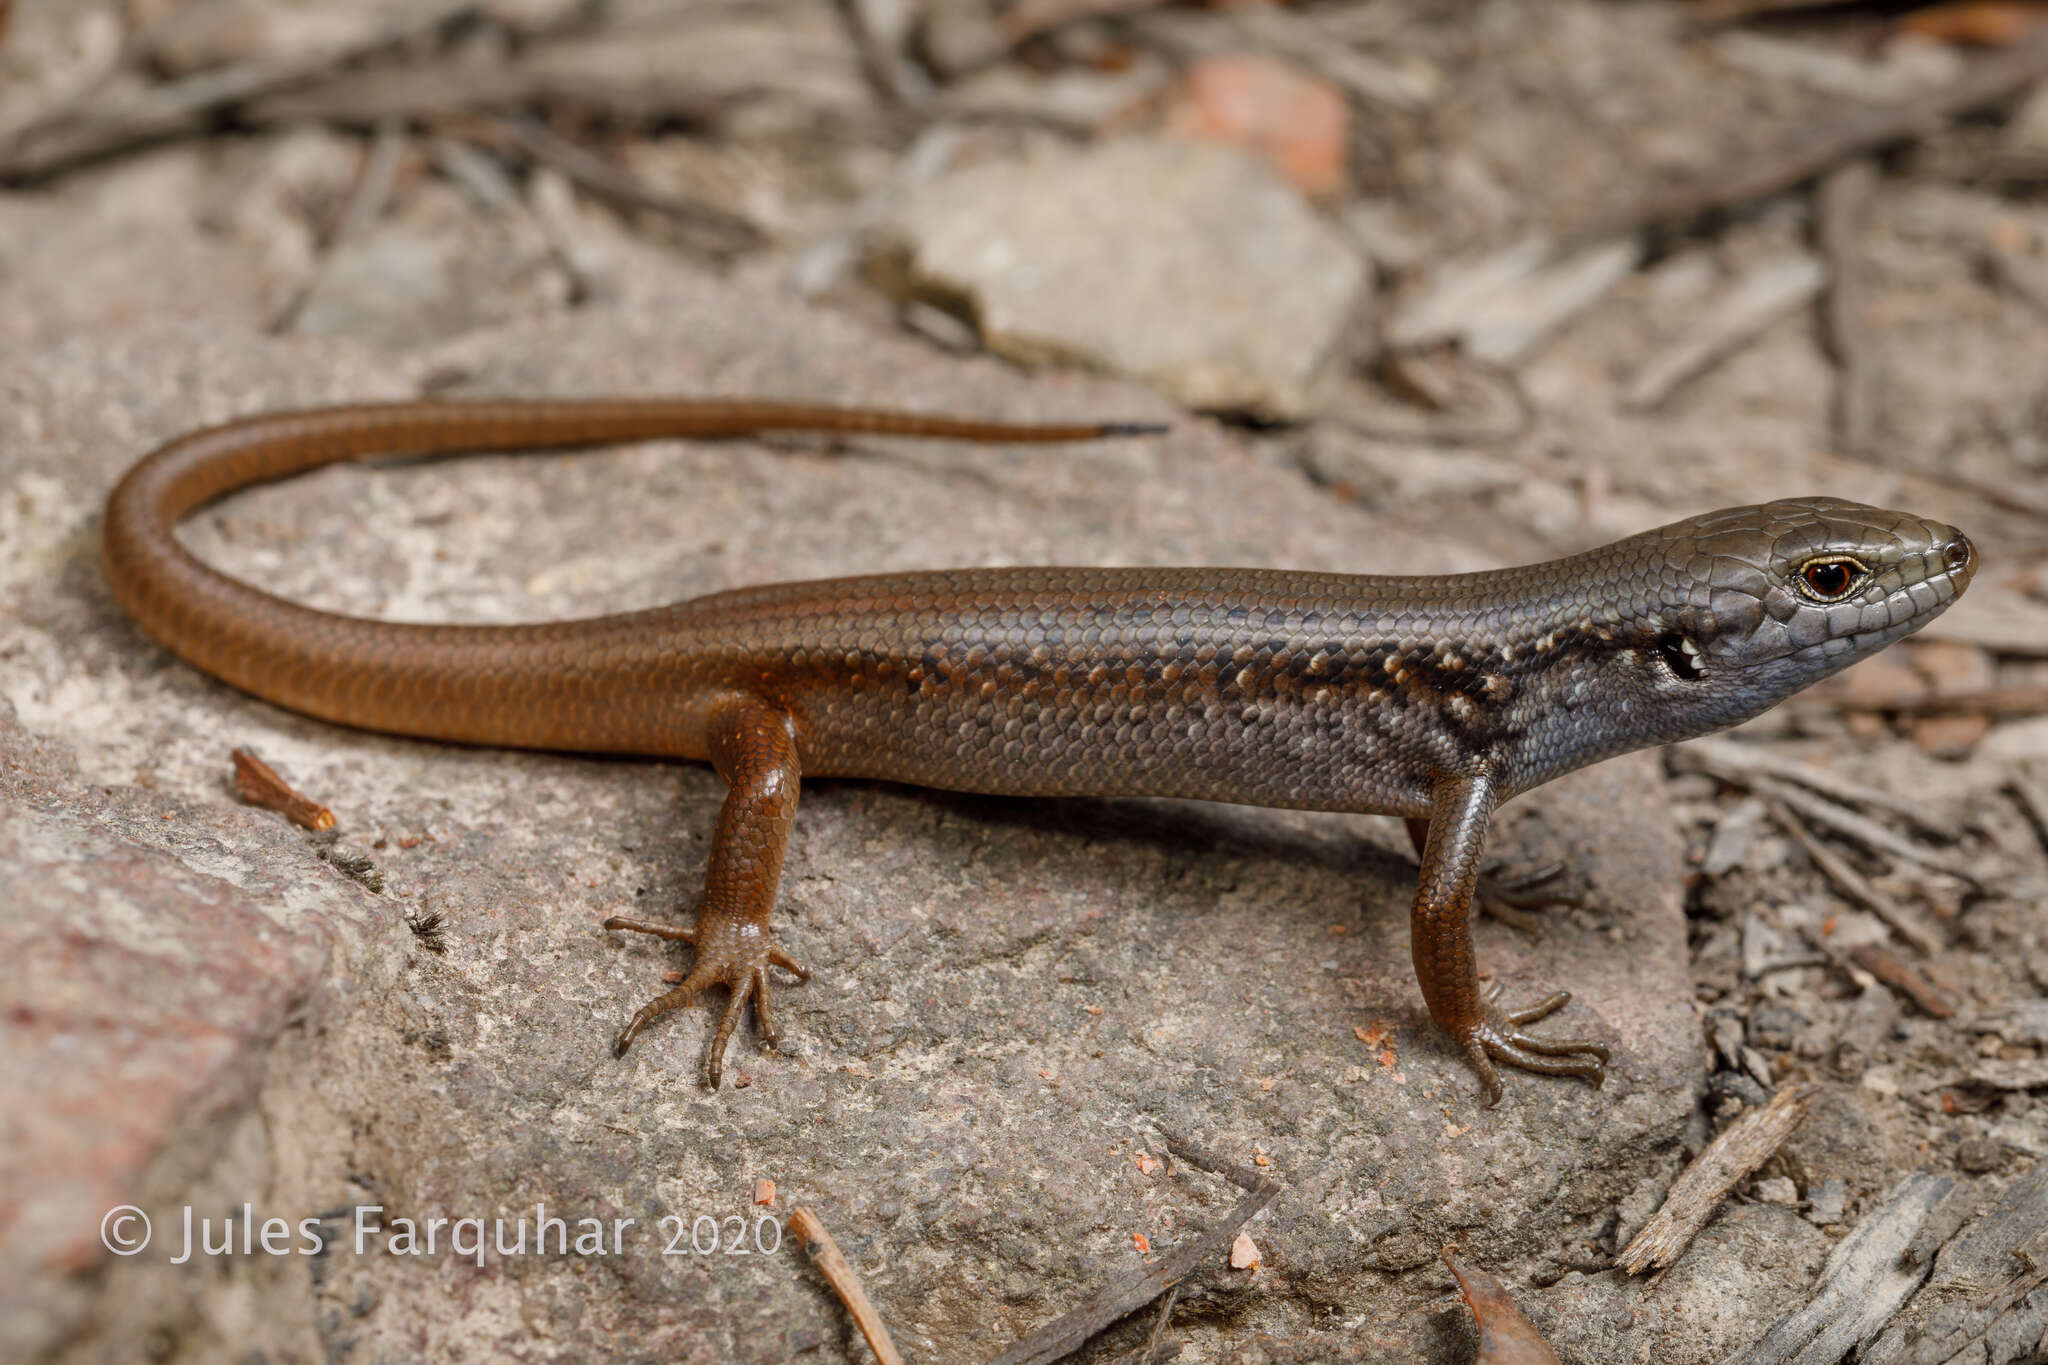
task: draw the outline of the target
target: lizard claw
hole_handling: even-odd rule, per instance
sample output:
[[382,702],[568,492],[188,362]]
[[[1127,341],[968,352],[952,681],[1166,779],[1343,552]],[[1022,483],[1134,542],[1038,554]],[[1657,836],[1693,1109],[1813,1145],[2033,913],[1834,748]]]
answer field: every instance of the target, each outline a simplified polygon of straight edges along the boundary
[[1498,1003],[1499,985],[1488,983],[1481,1018],[1460,1041],[1469,1062],[1480,1079],[1485,1107],[1493,1107],[1502,1096],[1502,1088],[1495,1061],[1542,1074],[1584,1077],[1596,1087],[1602,1085],[1610,1055],[1607,1045],[1590,1039],[1545,1039],[1525,1033],[1520,1026],[1541,1020],[1564,1006],[1571,998],[1569,991],[1559,991],[1527,1007],[1508,1011]]
[[615,916],[606,919],[601,926],[607,930],[629,930],[694,945],[697,941],[696,929],[648,922]]
[[805,981],[810,973],[751,924],[713,923],[706,932],[612,917],[604,922],[607,929],[628,929],[688,943],[697,948],[697,959],[685,980],[640,1008],[618,1036],[613,1047],[614,1056],[622,1056],[637,1035],[649,1024],[665,1014],[688,1006],[700,990],[720,982],[728,987],[729,999],[707,1048],[703,1071],[704,1082],[713,1089],[721,1084],[723,1055],[750,1001],[753,1005],[761,1037],[772,1048],[780,1041],[771,1005],[769,966],[779,966]]

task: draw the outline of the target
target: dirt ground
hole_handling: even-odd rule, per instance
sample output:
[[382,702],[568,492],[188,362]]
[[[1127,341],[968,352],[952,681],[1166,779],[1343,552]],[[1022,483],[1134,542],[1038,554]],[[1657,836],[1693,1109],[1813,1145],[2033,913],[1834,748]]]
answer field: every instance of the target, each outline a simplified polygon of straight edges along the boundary
[[[2048,1361],[2048,20],[2036,6],[1351,0],[1281,5],[1099,0],[387,0],[0,0],[0,1172],[0,1355],[10,1360],[868,1360],[869,1348],[786,1217],[801,1205],[830,1230],[907,1359],[1524,1362],[1536,1348],[1488,1356],[1442,1251],[1494,1276],[1565,1361]],[[1169,421],[1169,432],[1060,449],[867,439],[643,443],[613,451],[335,468],[210,507],[185,532],[207,561],[297,601],[390,620],[521,621],[634,609],[763,581],[966,564],[1205,564],[1435,574],[1554,557],[1712,508],[1813,493],[1908,509],[1965,528],[1983,560],[1968,596],[1919,635],[1730,734],[1599,764],[1504,809],[1488,848],[1512,866],[1562,860],[1573,903],[1476,930],[1482,963],[1516,995],[1574,989],[1559,1026],[1615,1048],[1605,1088],[1514,1073],[1494,1110],[1421,1006],[1405,940],[1413,864],[1396,821],[1164,802],[995,800],[852,782],[806,783],[776,923],[814,978],[780,988],[781,1050],[740,1033],[719,1092],[696,1084],[705,1011],[671,1016],[615,1061],[609,1039],[688,952],[599,930],[609,913],[674,917],[694,892],[723,785],[701,766],[461,749],[338,730],[254,701],[176,662],[123,616],[98,569],[100,505],[134,458],[188,429],[267,409],[382,399],[620,393],[774,397],[1054,421]],[[1649,1268],[1627,1250],[1712,1142],[1782,1124],[1709,1191],[1704,1226]],[[560,1253],[393,1245],[398,1220],[537,1225],[567,1220]],[[229,751],[249,745],[340,821],[317,835],[237,799]]]

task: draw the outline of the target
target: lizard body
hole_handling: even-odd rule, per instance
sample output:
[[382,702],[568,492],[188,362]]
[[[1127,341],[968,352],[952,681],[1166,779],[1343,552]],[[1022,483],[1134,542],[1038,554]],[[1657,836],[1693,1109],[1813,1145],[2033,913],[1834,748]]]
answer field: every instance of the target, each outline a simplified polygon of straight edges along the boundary
[[1154,795],[1405,816],[1423,860],[1413,914],[1413,957],[1428,1007],[1475,1068],[1490,1104],[1500,1093],[1494,1062],[1600,1080],[1608,1050],[1597,1041],[1547,1039],[1524,1030],[1569,997],[1508,1011],[1481,990],[1467,921],[1488,820],[1499,803],[1578,766],[1737,723],[1928,622],[1968,586],[1977,556],[1960,531],[1910,515],[1819,497],[1713,512],[1548,563],[1453,576],[1352,575],[1223,568],[985,568],[761,585],[628,614],[529,626],[406,625],[339,616],[291,603],[207,568],[178,544],[172,528],[190,510],[242,487],[362,455],[551,447],[675,435],[734,435],[781,429],[926,435],[982,440],[1067,440],[1130,432],[1126,426],[1021,427],[853,410],[667,400],[373,404],[259,417],[183,436],[142,459],[109,498],[103,562],[116,596],[147,632],[205,672],[288,708],[347,725],[441,741],[708,760],[728,782],[694,927],[607,921],[695,945],[693,971],[629,1022],[615,1048],[714,981],[732,989],[705,1065],[716,1085],[725,1046],[749,999],[772,1042],[768,967],[805,972],[774,943],[769,921],[803,776],[853,776],[1008,795]]

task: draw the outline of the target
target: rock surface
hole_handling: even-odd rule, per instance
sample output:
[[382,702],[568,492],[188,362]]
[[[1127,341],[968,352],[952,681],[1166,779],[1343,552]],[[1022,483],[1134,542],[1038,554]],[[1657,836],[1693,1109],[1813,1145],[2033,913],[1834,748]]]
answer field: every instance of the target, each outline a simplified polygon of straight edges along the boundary
[[1281,420],[1303,417],[1316,407],[1318,386],[1364,302],[1368,273],[1359,255],[1284,182],[1244,152],[1168,139],[1133,137],[1081,150],[1041,148],[1023,161],[984,164],[942,177],[910,196],[895,224],[916,289],[966,306],[991,350],[1031,363],[1053,360],[1140,378],[1192,407]]
[[[1668,1174],[1700,1068],[1679,913],[1680,853],[1647,758],[1608,763],[1504,810],[1493,848],[1514,860],[1568,856],[1591,891],[1537,940],[1482,922],[1481,957],[1518,997],[1568,983],[1579,995],[1559,1025],[1612,1040],[1617,1066],[1605,1090],[1517,1075],[1493,1112],[1424,1013],[1406,958],[1411,865],[1390,822],[1171,803],[1007,802],[840,781],[807,786],[786,873],[779,932],[817,976],[780,994],[786,1056],[737,1039],[721,1093],[696,1086],[706,1012],[667,1019],[617,1062],[609,1039],[684,954],[599,931],[607,912],[675,916],[694,890],[721,784],[704,768],[446,748],[347,732],[286,714],[203,679],[135,632],[108,597],[95,560],[98,502],[129,459],[185,427],[263,407],[403,394],[458,379],[466,392],[772,392],[1036,416],[1154,416],[1158,400],[1111,383],[948,361],[757,289],[639,273],[616,305],[409,351],[155,322],[47,346],[0,380],[0,504],[13,518],[0,557],[0,885],[0,941],[10,956],[0,1086],[42,1100],[8,1114],[1,1354],[127,1360],[167,1333],[192,1357],[418,1358],[452,1352],[749,1361],[860,1358],[840,1309],[798,1254],[691,1254],[690,1229],[752,1227],[757,1176],[825,1219],[912,1356],[976,1359],[1092,1294],[1215,1218],[1236,1191],[1180,1163],[1140,1168],[1169,1131],[1281,1179],[1290,1191],[1252,1227],[1263,1266],[1205,1271],[1183,1300],[1185,1320],[1226,1325],[1238,1343],[1325,1341],[1331,1312],[1376,1325],[1387,1359],[1454,1359],[1436,1248],[1455,1239],[1476,1262],[1541,1270],[1639,1184]],[[248,494],[193,520],[189,543],[221,566],[319,606],[406,619],[505,620],[623,609],[772,577],[1002,561],[1281,563],[1313,568],[1451,568],[1457,547],[1391,526],[1243,453],[1221,430],[1183,423],[1167,440],[1058,451],[859,442],[847,453],[681,444],[323,474]],[[406,1257],[375,1236],[356,1255],[351,1216],[534,1219],[636,1219],[603,1253]],[[168,1262],[185,1206],[216,1225],[249,1204],[254,1221],[323,1219],[326,1254]],[[331,847],[232,799],[227,752],[246,742],[343,820]],[[119,1202],[147,1210],[159,1241],[127,1260],[98,1251],[98,1216]],[[405,917],[441,914],[447,953],[428,952]]]

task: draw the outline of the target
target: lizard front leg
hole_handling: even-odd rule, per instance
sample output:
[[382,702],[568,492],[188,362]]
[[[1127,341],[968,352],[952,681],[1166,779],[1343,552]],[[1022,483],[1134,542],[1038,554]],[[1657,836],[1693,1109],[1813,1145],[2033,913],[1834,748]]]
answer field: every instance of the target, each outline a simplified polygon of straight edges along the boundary
[[693,944],[697,955],[686,980],[641,1008],[618,1036],[613,1052],[621,1056],[641,1030],[661,1015],[688,1005],[697,992],[716,982],[729,987],[729,1001],[707,1050],[703,1077],[714,1088],[720,1084],[724,1051],[750,999],[763,1037],[772,1046],[777,1040],[770,1000],[769,965],[779,966],[806,980],[809,972],[774,944],[770,924],[787,842],[798,802],[800,771],[793,719],[786,711],[752,697],[734,696],[717,703],[709,719],[708,757],[730,788],[717,820],[695,925],[691,930],[615,917],[605,920],[605,928],[639,931]]
[[[1553,862],[1507,873],[1496,864],[1491,871],[1482,868],[1473,898],[1481,911],[1494,920],[1533,935],[1542,929],[1542,918],[1532,912],[1540,907],[1580,905],[1581,897],[1574,891],[1560,884],[1566,866],[1560,862]],[[1418,861],[1424,856],[1430,824],[1427,817],[1407,817],[1403,821]]]
[[1491,992],[1480,989],[1469,922],[1484,841],[1495,800],[1490,779],[1484,775],[1440,778],[1435,786],[1411,921],[1412,951],[1419,983],[1433,1018],[1457,1040],[1479,1079],[1487,1106],[1497,1103],[1502,1093],[1495,1061],[1546,1074],[1583,1076],[1597,1085],[1602,1082],[1609,1049],[1592,1039],[1537,1039],[1519,1027],[1541,1019],[1569,1002],[1569,992],[1559,992],[1523,1010],[1503,1010]]

